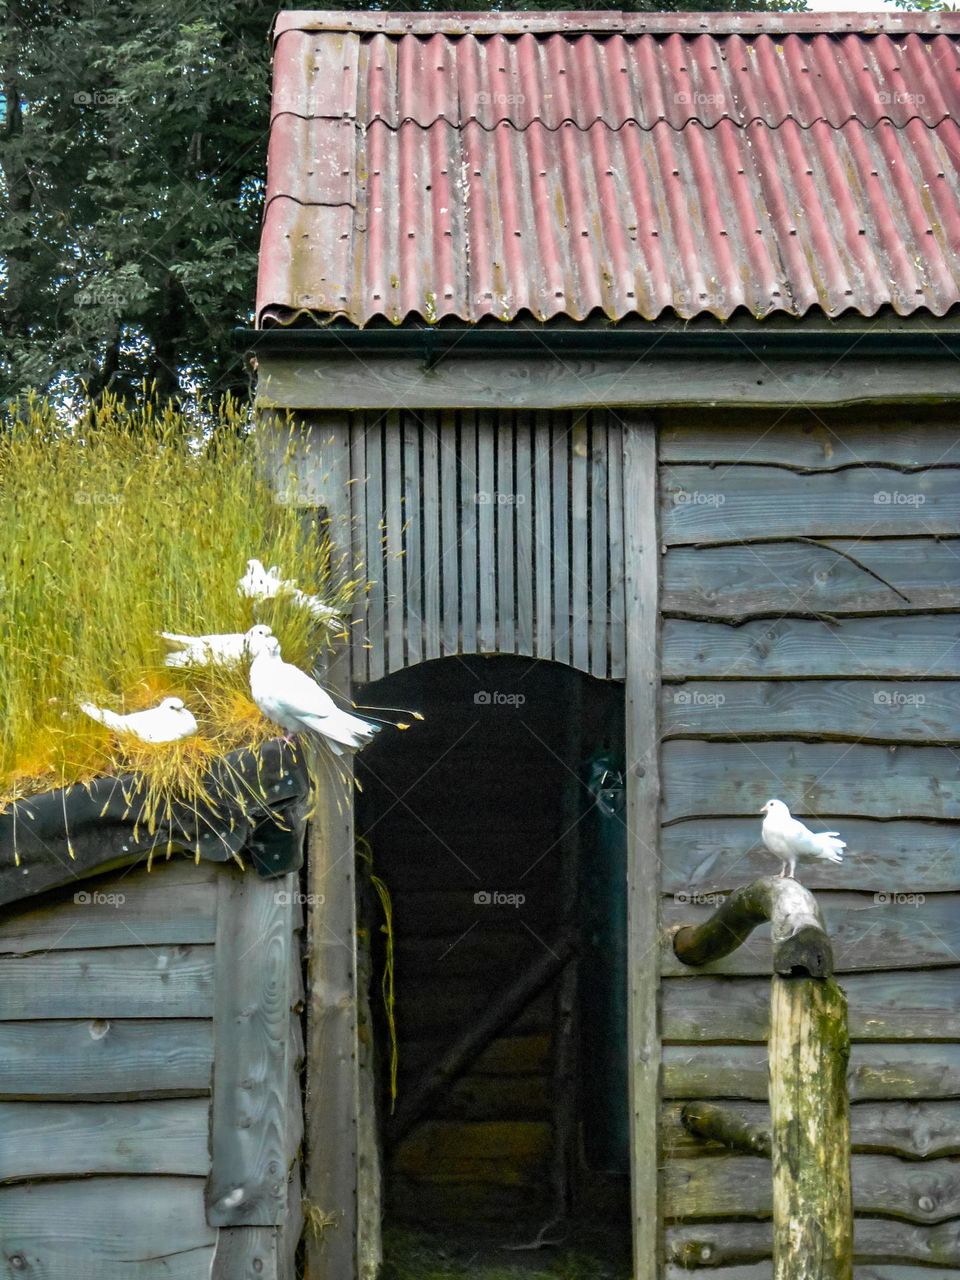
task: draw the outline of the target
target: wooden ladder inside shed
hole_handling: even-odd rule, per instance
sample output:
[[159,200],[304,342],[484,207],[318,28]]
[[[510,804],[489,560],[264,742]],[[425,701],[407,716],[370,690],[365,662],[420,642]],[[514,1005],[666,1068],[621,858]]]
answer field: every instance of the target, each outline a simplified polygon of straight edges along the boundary
[[852,1280],[853,1232],[847,1068],[849,1056],[846,997],[833,978],[832,949],[814,896],[794,880],[767,876],[733,892],[702,925],[680,927],[673,940],[675,954],[686,965],[699,966],[726,956],[739,947],[758,924],[770,921],[773,946],[773,969],[768,1049],[771,1126],[769,1131],[749,1124],[727,1108],[709,1104],[687,1104],[682,1121],[689,1131],[705,1140],[718,1141],[729,1148],[771,1158],[773,1185],[773,1244],[774,1280]]

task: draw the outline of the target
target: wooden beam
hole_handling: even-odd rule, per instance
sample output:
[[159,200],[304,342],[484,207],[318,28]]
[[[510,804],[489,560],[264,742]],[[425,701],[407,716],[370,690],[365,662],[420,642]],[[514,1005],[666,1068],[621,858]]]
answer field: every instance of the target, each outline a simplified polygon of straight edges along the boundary
[[761,878],[733,892],[702,925],[681,927],[673,937],[673,950],[685,965],[699,966],[721,958],[736,950],[759,924],[769,921],[774,948],[773,963],[776,973],[789,975],[797,969],[812,977],[829,976],[833,970],[832,951],[815,898],[793,879],[770,876]]
[[773,1242],[774,1280],[853,1280],[853,1209],[850,1166],[849,1102],[846,1079],[849,1051],[845,996],[835,982],[814,977],[779,977],[772,978],[771,1031],[769,1044],[773,1185]]
[[390,409],[399,403],[410,409],[500,410],[505,403],[516,409],[567,409],[608,408],[628,412],[637,407],[733,408],[850,405],[860,403],[940,403],[960,400],[960,383],[953,360],[895,360],[846,358],[826,367],[822,360],[736,358],[688,360],[645,358],[446,356],[428,370],[418,359],[401,356],[366,356],[361,363],[353,355],[286,358],[259,353],[258,405],[263,409]]
[[660,867],[659,853],[658,626],[659,592],[659,547],[657,533],[657,466],[655,426],[646,418],[631,417],[623,427],[623,531],[626,635],[626,722],[628,918],[627,962],[629,978],[628,1035],[631,1120],[630,1144],[634,1255],[634,1280],[656,1280],[661,1253],[658,1184],[658,1139],[660,1047],[657,1025]]

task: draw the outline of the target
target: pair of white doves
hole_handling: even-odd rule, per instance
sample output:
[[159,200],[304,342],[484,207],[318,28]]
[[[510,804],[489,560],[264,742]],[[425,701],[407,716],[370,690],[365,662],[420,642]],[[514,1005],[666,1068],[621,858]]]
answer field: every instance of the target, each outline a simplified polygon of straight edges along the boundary
[[[163,633],[164,638],[182,647],[166,657],[167,666],[234,665],[251,656],[250,683],[252,698],[263,714],[290,734],[312,732],[323,737],[334,754],[341,755],[345,749],[355,750],[369,742],[380,727],[342,710],[314,679],[297,667],[282,660],[280,644],[269,627],[259,623],[244,633],[197,636]],[[89,703],[81,703],[81,709],[92,718],[119,733],[128,733],[145,742],[156,744],[181,740],[197,732],[197,721],[181,699],[169,696],[152,708],[123,716]],[[261,599],[288,592],[318,618],[338,628],[342,625],[335,610],[280,578],[276,566],[266,571],[259,560],[250,560],[237,588],[243,596]]]

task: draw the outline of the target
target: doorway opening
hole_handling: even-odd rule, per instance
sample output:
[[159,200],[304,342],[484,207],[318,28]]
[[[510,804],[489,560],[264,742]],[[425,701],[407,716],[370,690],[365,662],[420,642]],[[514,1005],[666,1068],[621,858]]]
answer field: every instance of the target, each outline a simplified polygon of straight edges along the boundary
[[[630,1275],[630,1235],[626,1015],[626,822],[623,780],[623,687],[553,663],[508,656],[441,659],[398,672],[356,691],[360,705],[416,708],[425,718],[403,734],[383,734],[358,759],[357,835],[373,873],[389,890],[395,985],[393,1003],[383,1001],[382,985],[388,941],[381,899],[365,877],[359,920],[371,939],[370,996],[377,1048],[385,1213],[385,1276],[402,1280],[452,1276],[579,1275],[620,1280]],[[397,1048],[396,1098],[391,1098],[391,1041]]]

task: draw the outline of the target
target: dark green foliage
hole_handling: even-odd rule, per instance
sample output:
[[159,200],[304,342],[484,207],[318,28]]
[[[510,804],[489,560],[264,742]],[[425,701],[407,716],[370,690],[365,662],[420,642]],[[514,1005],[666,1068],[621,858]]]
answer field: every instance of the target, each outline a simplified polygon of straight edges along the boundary
[[[122,393],[155,379],[159,396],[246,391],[248,374],[230,339],[233,326],[251,321],[269,111],[270,69],[269,31],[276,3],[255,0],[0,0],[0,399],[32,387],[68,393],[85,380],[95,394],[108,386]],[[805,0],[622,0],[621,9],[750,9],[804,7]],[[490,9],[485,0],[458,0],[457,8]],[[533,9],[581,6],[534,0]],[[423,10],[449,7],[429,0]]]

